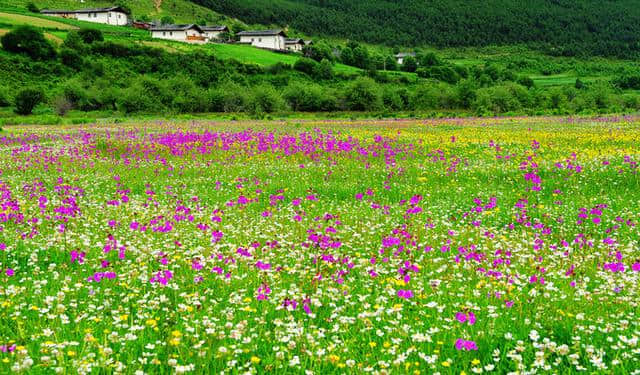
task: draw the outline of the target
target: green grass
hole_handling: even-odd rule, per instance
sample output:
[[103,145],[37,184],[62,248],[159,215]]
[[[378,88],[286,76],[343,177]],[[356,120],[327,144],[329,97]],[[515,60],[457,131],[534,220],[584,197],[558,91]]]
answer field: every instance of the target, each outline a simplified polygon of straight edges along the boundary
[[[640,279],[630,266],[640,261],[636,225],[640,208],[640,181],[630,161],[638,161],[639,117],[623,119],[553,118],[470,119],[391,121],[245,121],[130,119],[117,123],[90,123],[73,126],[5,126],[0,141],[2,222],[0,261],[0,346],[0,373],[79,373],[91,364],[93,373],[174,373],[193,364],[194,374],[227,372],[347,374],[369,371],[397,374],[473,374],[489,364],[498,375],[519,369],[536,372],[541,351],[550,373],[573,374],[582,366],[585,373],[630,374],[640,365],[637,348]],[[623,274],[603,270],[601,265],[615,262],[617,250],[627,268]],[[479,348],[472,351],[455,350],[457,339],[473,340]],[[164,269],[173,272],[166,286],[150,280]],[[540,175],[541,191],[532,191],[526,173]],[[455,313],[475,313],[475,324],[459,323]],[[87,278],[105,270],[117,277],[90,283]],[[299,302],[295,311],[281,308],[287,299]],[[260,286],[269,288],[268,299],[257,299]],[[72,251],[86,253],[82,262],[72,261]],[[104,249],[111,237],[119,243],[115,250]],[[224,233],[217,243],[210,240],[214,229]],[[583,208],[589,215],[584,224],[576,221]],[[531,275],[544,276],[545,283],[529,282]],[[400,289],[415,293],[408,299],[398,297]],[[171,231],[151,230],[171,221]],[[257,261],[272,265],[268,271],[256,268]],[[326,242],[312,243],[315,232]],[[149,228],[132,230],[132,222]],[[247,249],[252,256],[240,255],[238,249]],[[598,369],[599,358],[609,370]],[[602,242],[611,236],[614,246]],[[495,207],[485,206],[494,197]]]

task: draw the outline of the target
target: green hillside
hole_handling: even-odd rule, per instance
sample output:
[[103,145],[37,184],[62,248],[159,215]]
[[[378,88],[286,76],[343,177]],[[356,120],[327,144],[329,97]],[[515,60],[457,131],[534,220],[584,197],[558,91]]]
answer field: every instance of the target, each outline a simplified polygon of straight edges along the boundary
[[100,7],[110,6],[116,4],[121,4],[125,5],[131,9],[133,16],[137,18],[146,16],[152,19],[159,19],[165,16],[170,16],[177,22],[189,23],[206,21],[208,23],[229,22],[230,18],[222,15],[208,8],[183,0],[122,0],[118,1],[98,0],[85,0],[83,3],[78,0],[35,0],[31,1],[19,0],[0,0],[0,7],[25,8],[27,3],[32,2],[40,9],[74,9]]
[[412,47],[418,45],[431,45],[440,47],[526,44],[554,55],[572,56],[601,55],[634,58],[640,56],[640,7],[637,0],[618,0],[612,1],[588,0],[408,0],[223,0],[190,0],[224,14],[237,17],[248,23],[256,23],[288,25],[304,32],[315,35],[325,35],[374,43]]

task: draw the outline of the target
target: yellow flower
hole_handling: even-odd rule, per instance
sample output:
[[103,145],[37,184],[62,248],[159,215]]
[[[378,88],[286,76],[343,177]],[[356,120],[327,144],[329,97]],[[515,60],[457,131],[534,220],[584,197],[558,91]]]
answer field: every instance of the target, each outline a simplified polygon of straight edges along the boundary
[[156,326],[157,323],[155,319],[150,319],[146,320],[146,325],[150,326],[151,327]]
[[76,354],[76,352],[71,350],[70,349],[67,353],[68,356],[70,357],[74,357]]
[[480,360],[476,359],[475,359],[471,361],[472,365],[477,365],[481,363]]
[[177,330],[173,330],[175,331],[172,331],[172,336],[177,337],[178,337],[182,336],[181,332]]
[[126,321],[128,318],[128,314],[124,314],[120,316],[120,320],[122,321]]
[[176,337],[174,338],[173,338],[169,341],[169,345],[174,346],[175,346],[179,345],[180,341],[180,339]]
[[261,360],[260,358],[256,356],[252,356],[251,358],[251,362],[254,364],[259,364]]
[[450,367],[450,363],[447,361],[445,361],[440,364],[444,367]]
[[371,348],[375,348],[377,345],[377,343],[375,342],[370,342],[369,345]]
[[339,362],[340,357],[334,354],[330,354],[328,357],[329,361],[333,363],[337,362],[338,360]]
[[384,342],[383,345],[384,348],[388,348],[392,345],[388,342]]

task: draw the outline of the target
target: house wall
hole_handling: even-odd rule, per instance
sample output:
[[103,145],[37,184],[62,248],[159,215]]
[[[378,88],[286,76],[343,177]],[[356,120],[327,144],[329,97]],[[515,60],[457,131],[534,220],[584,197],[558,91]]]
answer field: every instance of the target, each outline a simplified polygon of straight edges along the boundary
[[207,31],[202,35],[204,36],[210,40],[213,40],[218,39],[219,35],[223,32],[215,31]]
[[152,38],[156,38],[176,41],[180,41],[185,42],[186,40],[187,33],[184,31],[152,31]]
[[286,45],[286,49],[290,51],[297,52],[301,52],[303,48],[304,47],[300,44],[296,43],[297,44],[292,44]]
[[128,17],[126,13],[118,12],[111,11],[109,12],[81,13],[77,13],[77,19],[83,21],[99,23],[114,25],[128,25]]
[[275,36],[241,36],[240,43],[248,43],[255,47],[271,49],[280,50],[285,50],[285,38],[280,35]]
[[187,36],[203,37],[204,35],[196,30],[191,29],[184,31],[179,30],[177,31],[152,31],[152,38],[164,39],[183,42],[200,43],[204,42],[204,40],[192,40],[188,41]]

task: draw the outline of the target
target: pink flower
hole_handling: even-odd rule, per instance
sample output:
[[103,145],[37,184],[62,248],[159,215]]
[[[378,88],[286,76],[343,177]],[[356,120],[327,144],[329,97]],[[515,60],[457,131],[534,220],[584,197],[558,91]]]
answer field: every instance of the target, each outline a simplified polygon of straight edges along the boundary
[[6,275],[10,277],[13,276],[14,276],[15,272],[13,269],[9,268],[6,271]]
[[457,339],[455,343],[455,346],[457,350],[473,351],[477,351],[478,349],[477,344],[473,341],[461,339]]
[[634,272],[640,272],[640,262],[637,262],[633,264],[632,267],[631,267]]
[[412,290],[398,290],[397,294],[399,298],[409,299],[415,296]]

